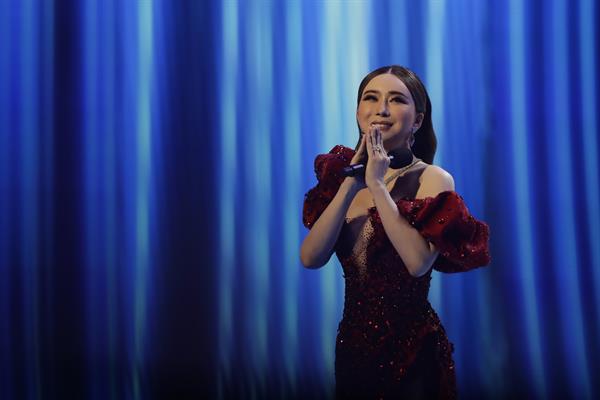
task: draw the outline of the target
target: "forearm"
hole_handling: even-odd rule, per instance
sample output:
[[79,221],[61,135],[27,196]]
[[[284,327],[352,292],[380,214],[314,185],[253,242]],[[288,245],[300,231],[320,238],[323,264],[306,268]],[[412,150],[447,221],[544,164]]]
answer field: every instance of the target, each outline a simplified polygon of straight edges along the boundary
[[408,222],[399,212],[397,207],[383,183],[370,189],[383,226],[387,236],[412,276],[420,276],[427,271],[434,261],[437,256],[437,252],[420,234],[417,229],[411,226]]
[[314,224],[301,245],[300,254],[302,264],[308,268],[318,268],[324,265],[329,259],[333,253],[335,244],[339,236],[348,209],[355,195],[358,190],[356,181],[351,178],[346,178],[342,183],[333,199]]

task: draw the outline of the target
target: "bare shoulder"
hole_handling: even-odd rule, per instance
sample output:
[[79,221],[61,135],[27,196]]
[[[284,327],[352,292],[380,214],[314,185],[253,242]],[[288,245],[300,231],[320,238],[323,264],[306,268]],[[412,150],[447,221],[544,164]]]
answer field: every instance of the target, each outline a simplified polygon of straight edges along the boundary
[[420,185],[415,198],[434,197],[441,192],[445,191],[454,190],[454,180],[451,174],[442,168],[436,165],[428,165],[420,176]]

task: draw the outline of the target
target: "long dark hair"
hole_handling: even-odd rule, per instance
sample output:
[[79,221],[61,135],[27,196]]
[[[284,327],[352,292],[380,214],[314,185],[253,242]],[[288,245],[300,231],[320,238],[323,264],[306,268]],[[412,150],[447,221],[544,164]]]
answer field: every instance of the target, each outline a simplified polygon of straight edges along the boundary
[[[416,113],[424,113],[424,118],[420,127],[414,134],[415,140],[411,148],[414,155],[429,164],[432,164],[435,154],[437,146],[437,141],[432,123],[431,114],[431,103],[425,87],[417,75],[406,67],[395,65],[381,67],[371,72],[363,78],[359,86],[357,100],[357,109],[364,89],[373,78],[381,74],[390,73],[399,78],[406,86],[412,95],[415,105]],[[355,150],[357,151],[361,141],[360,126],[359,127],[359,138]]]

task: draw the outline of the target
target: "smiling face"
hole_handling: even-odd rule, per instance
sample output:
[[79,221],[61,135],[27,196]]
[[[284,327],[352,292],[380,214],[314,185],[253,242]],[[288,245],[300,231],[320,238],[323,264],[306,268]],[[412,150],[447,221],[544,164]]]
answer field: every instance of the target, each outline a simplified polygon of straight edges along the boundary
[[360,98],[356,115],[361,131],[366,133],[373,128],[379,128],[382,134],[384,147],[388,152],[401,147],[410,148],[410,141],[412,132],[420,127],[423,119],[423,113],[417,113],[412,95],[402,80],[392,74],[386,73],[375,77],[366,85]]

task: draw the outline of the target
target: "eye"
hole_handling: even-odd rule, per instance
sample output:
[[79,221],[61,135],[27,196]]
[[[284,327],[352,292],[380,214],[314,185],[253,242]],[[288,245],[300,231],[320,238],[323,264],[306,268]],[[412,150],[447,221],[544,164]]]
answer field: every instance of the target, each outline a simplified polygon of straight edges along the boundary
[[363,100],[367,100],[374,99],[376,100],[375,96],[371,95],[367,95],[363,97]]
[[401,97],[395,97],[391,99],[393,100],[392,101],[396,102],[405,103],[407,102]]

